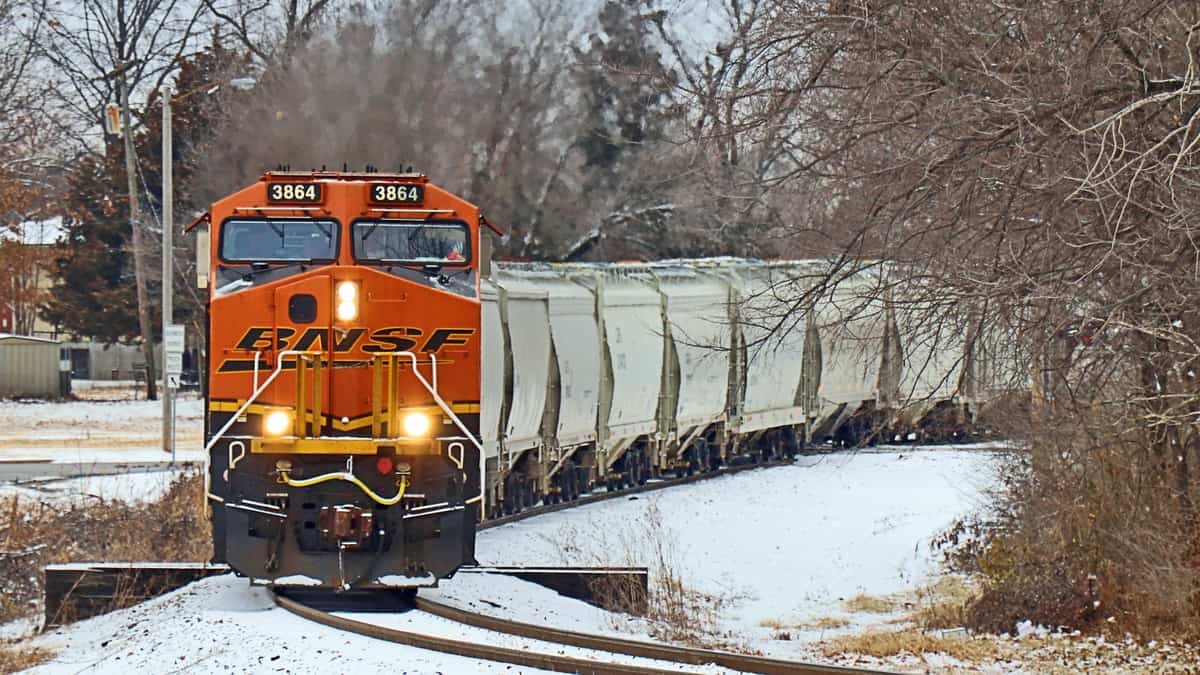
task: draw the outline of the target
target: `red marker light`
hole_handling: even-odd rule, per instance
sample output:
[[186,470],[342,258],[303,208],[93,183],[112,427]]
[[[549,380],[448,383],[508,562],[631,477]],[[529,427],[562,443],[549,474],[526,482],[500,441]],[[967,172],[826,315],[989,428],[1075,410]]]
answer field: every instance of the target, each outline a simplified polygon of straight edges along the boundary
[[376,463],[376,468],[379,474],[383,475],[387,475],[392,473],[394,469],[394,460],[389,456],[378,456]]

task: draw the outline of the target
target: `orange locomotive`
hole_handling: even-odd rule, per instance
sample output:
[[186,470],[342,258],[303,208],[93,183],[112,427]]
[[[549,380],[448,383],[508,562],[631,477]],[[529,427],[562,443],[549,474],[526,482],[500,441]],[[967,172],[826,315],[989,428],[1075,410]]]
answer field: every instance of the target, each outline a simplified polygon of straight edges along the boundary
[[414,174],[321,172],[266,172],[258,182],[212,205],[206,448],[210,455],[209,490],[216,561],[226,562],[239,573],[262,583],[343,588],[414,587],[431,585],[473,558],[475,526],[482,503],[479,428],[481,316],[479,289],[482,216],[477,208]]

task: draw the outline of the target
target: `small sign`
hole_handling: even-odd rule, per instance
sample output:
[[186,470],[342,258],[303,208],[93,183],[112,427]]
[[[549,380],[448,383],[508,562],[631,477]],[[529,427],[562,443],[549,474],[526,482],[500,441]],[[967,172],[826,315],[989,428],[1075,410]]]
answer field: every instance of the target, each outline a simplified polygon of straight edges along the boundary
[[122,117],[120,105],[114,102],[106,104],[104,119],[104,128],[106,133],[110,135],[119,135],[122,130]]
[[181,376],[182,370],[182,353],[168,352],[165,356],[165,372],[169,375]]
[[175,373],[169,373],[167,377],[168,381],[168,387],[172,389],[178,389],[180,385],[180,375]]
[[183,353],[185,346],[185,326],[181,324],[170,324],[165,327],[164,332],[164,347],[167,352],[174,352]]
[[267,192],[268,200],[273,203],[320,203],[322,199],[322,185],[317,183],[273,183],[268,185]]
[[424,198],[424,185],[414,184],[375,183],[370,186],[370,198],[373,203],[394,204],[420,204]]
[[166,373],[177,376],[182,373],[182,357],[185,346],[185,326],[180,324],[172,324],[164,327],[164,369]]

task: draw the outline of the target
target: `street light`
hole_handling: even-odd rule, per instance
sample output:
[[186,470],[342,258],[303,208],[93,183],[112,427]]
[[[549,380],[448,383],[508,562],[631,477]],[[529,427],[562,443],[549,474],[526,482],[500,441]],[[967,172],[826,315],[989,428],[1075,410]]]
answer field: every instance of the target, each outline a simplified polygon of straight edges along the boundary
[[[162,439],[164,452],[171,452],[173,462],[175,460],[174,417],[174,389],[171,385],[167,362],[166,336],[173,321],[173,136],[171,104],[173,100],[174,90],[172,84],[166,83],[160,87],[162,106],[162,307],[163,365],[161,376],[162,400]],[[224,81],[210,82],[182,94],[180,99],[207,87],[207,93],[214,93],[224,82],[239,90],[247,90],[256,85],[256,79],[249,77],[240,77]]]

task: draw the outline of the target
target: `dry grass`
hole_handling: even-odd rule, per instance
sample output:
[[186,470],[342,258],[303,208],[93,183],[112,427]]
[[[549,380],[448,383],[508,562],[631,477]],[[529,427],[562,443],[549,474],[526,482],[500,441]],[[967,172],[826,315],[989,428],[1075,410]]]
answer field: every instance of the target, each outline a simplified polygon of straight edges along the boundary
[[885,658],[907,653],[918,656],[934,653],[942,654],[965,661],[978,662],[994,660],[999,654],[999,648],[995,640],[990,638],[956,637],[941,637],[913,629],[839,637],[822,643],[821,648],[825,656],[834,656],[850,653]]
[[14,497],[0,505],[0,584],[0,623],[34,614],[43,592],[42,566],[53,563],[106,560],[187,562],[207,560],[210,556],[211,538],[208,520],[203,510],[203,480],[197,473],[179,478],[159,501],[144,503],[129,503],[98,498],[67,503],[48,503]]
[[835,630],[848,627],[851,623],[846,619],[839,617],[831,617],[827,616],[804,622],[786,622],[776,619],[767,619],[759,622],[759,626],[776,630],[792,629],[797,630]]
[[6,674],[19,672],[31,668],[47,661],[53,657],[53,653],[45,649],[39,647],[15,645],[11,646],[0,647],[0,673]]
[[892,612],[902,608],[904,604],[902,600],[893,596],[871,596],[864,594],[859,594],[845,601],[844,606],[847,611],[883,614]]
[[948,575],[940,578],[932,584],[917,591],[911,620],[917,627],[927,630],[954,628],[966,625],[970,608],[980,595],[978,585],[959,575]]

